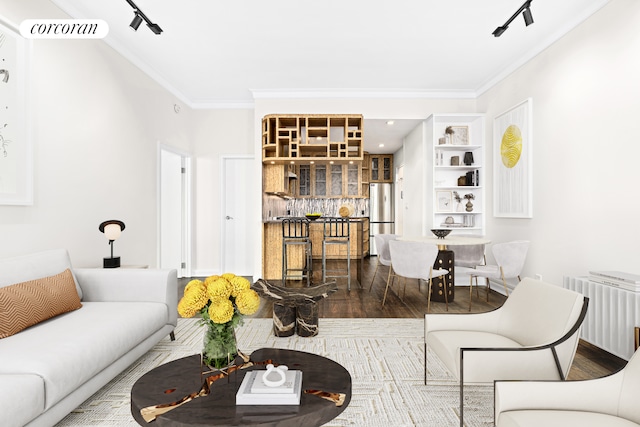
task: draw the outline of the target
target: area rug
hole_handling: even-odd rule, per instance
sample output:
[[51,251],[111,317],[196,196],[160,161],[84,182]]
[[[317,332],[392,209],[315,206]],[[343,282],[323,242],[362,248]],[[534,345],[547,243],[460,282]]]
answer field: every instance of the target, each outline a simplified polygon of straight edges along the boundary
[[[320,319],[320,333],[315,337],[308,338],[298,337],[278,338],[272,334],[272,319],[248,319],[236,330],[239,347],[246,353],[265,347],[293,349],[318,354],[336,361],[345,367],[352,375],[352,397],[349,405],[342,414],[326,425],[330,427],[359,426],[383,427],[394,426],[427,426],[442,427],[459,425],[459,393],[457,381],[448,373],[438,358],[429,352],[429,384],[424,386],[424,347],[423,343],[424,327],[422,319]],[[59,423],[58,427],[83,426],[137,426],[130,413],[130,389],[138,378],[155,367],[170,361],[199,352],[202,346],[203,330],[194,319],[179,319],[174,343],[165,338],[136,362]],[[493,386],[465,386],[465,425],[469,427],[493,426]]]

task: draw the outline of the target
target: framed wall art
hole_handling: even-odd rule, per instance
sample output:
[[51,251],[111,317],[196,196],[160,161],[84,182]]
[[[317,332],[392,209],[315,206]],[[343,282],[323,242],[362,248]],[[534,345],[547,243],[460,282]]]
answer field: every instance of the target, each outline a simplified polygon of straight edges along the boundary
[[451,136],[452,144],[455,145],[469,145],[469,126],[449,126],[453,132]]
[[437,212],[452,212],[452,192],[447,190],[440,190],[436,192],[436,204]]
[[33,203],[33,189],[32,145],[28,128],[27,117],[28,96],[27,92],[28,62],[30,43],[20,35],[17,29],[0,18],[0,205],[29,205]]
[[532,185],[532,99],[529,98],[494,118],[493,129],[494,136],[493,147],[494,179],[494,216],[509,218],[533,218],[532,203],[533,194]]

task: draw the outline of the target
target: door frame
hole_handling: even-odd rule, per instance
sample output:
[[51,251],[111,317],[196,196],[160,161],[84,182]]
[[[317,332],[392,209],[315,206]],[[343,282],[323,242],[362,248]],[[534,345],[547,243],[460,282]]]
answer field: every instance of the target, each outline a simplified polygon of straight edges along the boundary
[[[225,272],[226,264],[226,253],[225,249],[227,241],[225,221],[226,213],[226,176],[227,160],[244,160],[255,161],[255,155],[223,155],[220,159],[221,166],[220,169],[220,191],[221,199],[220,208],[221,206],[220,215],[220,266],[221,272]],[[251,216],[247,214],[247,219],[245,225],[248,230],[252,230]],[[252,197],[252,193],[248,191],[246,197]],[[250,259],[251,264],[255,262],[255,256]],[[255,266],[252,266],[251,270],[253,271]]]
[[181,162],[183,170],[182,177],[181,195],[182,199],[182,230],[181,237],[182,255],[184,266],[178,272],[178,277],[191,277],[192,273],[192,239],[191,235],[192,221],[192,158],[189,152],[158,142],[157,157],[157,256],[157,264],[159,268],[161,264],[161,223],[162,215],[161,202],[162,190],[161,186],[162,176],[161,159],[162,151],[168,151],[181,157]]

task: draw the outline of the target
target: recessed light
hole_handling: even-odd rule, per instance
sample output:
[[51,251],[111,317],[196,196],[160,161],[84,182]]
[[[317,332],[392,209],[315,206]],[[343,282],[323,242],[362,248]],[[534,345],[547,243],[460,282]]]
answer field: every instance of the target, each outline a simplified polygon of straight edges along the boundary
[[315,162],[314,161],[310,161],[310,164],[314,164]]
[[294,161],[290,161],[290,164],[295,164],[295,162]]
[[382,143],[380,144],[379,145],[380,148],[384,147],[384,144]]
[[269,163],[274,164],[275,164],[275,161],[272,161]]
[[333,164],[334,164],[334,161],[331,161],[328,163]]
[[349,161],[349,164],[353,164],[354,162],[353,161]]
[[385,123],[388,125],[393,125],[394,123],[394,121],[393,120],[389,120]]

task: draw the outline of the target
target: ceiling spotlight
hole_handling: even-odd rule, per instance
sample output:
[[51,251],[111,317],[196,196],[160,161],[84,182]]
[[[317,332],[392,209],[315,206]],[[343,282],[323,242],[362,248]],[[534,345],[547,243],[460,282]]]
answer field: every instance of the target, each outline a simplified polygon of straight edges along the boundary
[[388,125],[393,125],[394,123],[394,121],[393,120],[389,120],[385,123]]
[[152,22],[137,6],[132,0],[126,0],[129,5],[133,8],[135,15],[133,20],[129,26],[135,31],[138,29],[143,20],[144,20],[149,29],[155,34],[157,35],[161,34],[163,30],[160,27],[160,26]]
[[529,7],[528,7],[523,11],[523,15],[526,26],[528,26],[534,23],[534,22],[531,11]]
[[496,37],[500,37],[508,28],[510,23],[522,12],[525,22],[526,26],[530,25],[534,22],[530,8],[532,0],[527,0],[518,10],[518,11],[511,16],[504,25],[497,27],[492,34]]
[[143,20],[141,16],[137,13],[136,12],[134,18],[129,26],[136,32]]

